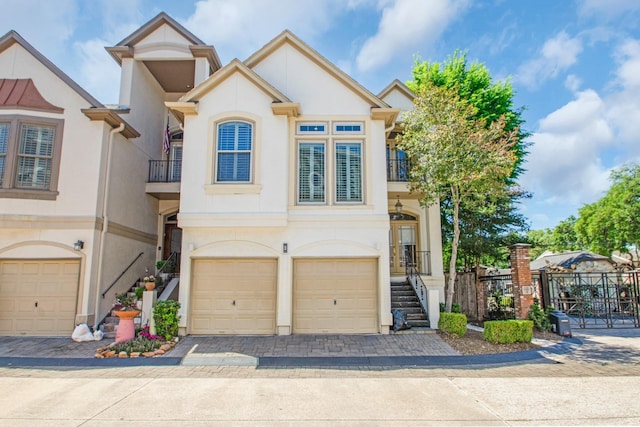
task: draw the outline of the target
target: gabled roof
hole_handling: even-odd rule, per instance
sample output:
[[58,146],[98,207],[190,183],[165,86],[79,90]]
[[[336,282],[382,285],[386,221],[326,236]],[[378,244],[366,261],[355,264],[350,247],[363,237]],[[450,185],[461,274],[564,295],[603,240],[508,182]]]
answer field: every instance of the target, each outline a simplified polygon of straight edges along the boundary
[[568,269],[572,269],[572,265],[581,263],[587,261],[606,261],[612,264],[615,264],[610,258],[587,251],[573,251],[569,252],[565,252],[560,254],[552,254],[542,255],[530,263],[530,270],[537,270],[544,269],[551,266],[556,266]]
[[40,93],[31,79],[0,79],[0,107],[5,108],[15,108],[28,109],[60,113],[65,110],[48,102]]
[[202,97],[224,81],[230,76],[236,73],[240,73],[266,94],[272,98],[272,109],[275,114],[280,114],[292,116],[297,116],[301,113],[299,104],[291,102],[287,97],[239,60],[235,59],[228,64],[209,77],[209,78],[183,96],[176,102],[165,102],[165,105],[179,114],[175,114],[179,121],[183,121],[182,114],[193,114],[197,113],[197,103]]
[[122,63],[122,57],[133,56],[132,47],[148,36],[163,25],[168,25],[190,42],[192,46],[190,48],[194,56],[206,57],[214,70],[220,68],[221,64],[220,60],[214,47],[207,45],[201,40],[164,12],[161,12],[137,30],[122,40],[113,47],[107,47],[106,49],[119,65]]
[[395,79],[386,87],[378,94],[378,97],[382,99],[394,90],[398,90],[410,99],[413,100],[415,96],[414,92],[398,79]]
[[244,61],[247,67],[253,68],[277,49],[286,43],[292,46],[308,58],[342,83],[370,104],[374,108],[390,108],[390,106],[369,91],[349,76],[288,30],[285,30],[256,52]]
[[225,80],[231,75],[238,72],[248,79],[273,99],[273,102],[291,102],[287,97],[239,60],[234,58],[231,62],[216,72],[195,88],[181,97],[179,101],[184,102],[189,102],[196,101],[215,87]]
[[27,51],[47,68],[55,75],[59,78],[93,107],[102,108],[105,106],[92,96],[49,60],[25,40],[16,32],[11,30],[0,39],[0,54],[15,44],[19,45]]

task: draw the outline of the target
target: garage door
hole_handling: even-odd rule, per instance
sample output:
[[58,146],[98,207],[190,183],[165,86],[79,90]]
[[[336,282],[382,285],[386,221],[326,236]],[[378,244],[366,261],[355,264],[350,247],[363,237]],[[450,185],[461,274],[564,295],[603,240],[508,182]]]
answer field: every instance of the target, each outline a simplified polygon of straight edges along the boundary
[[203,259],[194,261],[192,272],[192,283],[190,311],[190,334],[275,334],[276,324],[276,291],[277,261],[268,259]]
[[70,335],[73,331],[75,324],[76,307],[80,265],[78,260],[0,260],[0,335],[18,335],[51,336]]
[[294,294],[293,317],[293,332],[302,334],[321,333],[379,333],[377,309],[377,259],[300,259],[294,261]]

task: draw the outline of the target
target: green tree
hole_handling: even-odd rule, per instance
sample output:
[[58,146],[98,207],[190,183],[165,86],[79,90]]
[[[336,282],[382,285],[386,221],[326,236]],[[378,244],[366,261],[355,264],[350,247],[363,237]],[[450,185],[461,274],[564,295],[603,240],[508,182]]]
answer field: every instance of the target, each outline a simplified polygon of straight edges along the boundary
[[606,195],[594,203],[583,206],[579,211],[579,218],[576,222],[575,228],[577,235],[592,251],[609,257],[612,251],[617,250],[624,252],[632,250],[637,250],[640,245],[640,165],[629,165],[613,171],[611,177],[612,184]]
[[482,206],[491,206],[509,191],[508,177],[512,174],[517,158],[513,147],[517,139],[517,129],[510,132],[505,129],[506,123],[503,119],[498,119],[489,124],[478,116],[476,108],[458,95],[458,90],[425,83],[420,86],[414,100],[414,109],[405,115],[403,132],[399,142],[399,148],[405,151],[413,161],[409,182],[411,191],[420,195],[421,206],[428,206],[446,198],[451,202],[453,233],[451,243],[451,258],[449,264],[449,278],[445,306],[447,312],[451,311],[456,271],[456,261],[460,232],[460,207],[477,211]]
[[[413,80],[406,83],[416,94],[424,85],[432,85],[448,88],[456,92],[461,99],[465,100],[474,107],[473,119],[483,119],[487,127],[497,120],[504,121],[504,131],[515,135],[515,142],[510,149],[516,154],[516,161],[506,180],[510,187],[510,191],[495,195],[493,205],[471,204],[461,206],[458,214],[460,223],[459,252],[459,267],[477,265],[480,261],[495,265],[504,264],[508,253],[505,249],[515,234],[528,229],[526,219],[518,212],[516,204],[522,199],[531,196],[516,185],[516,181],[521,172],[527,145],[525,139],[528,135],[522,128],[522,109],[514,109],[513,100],[515,93],[509,81],[493,82],[489,71],[485,65],[478,62],[468,63],[467,54],[457,51],[443,63],[416,61],[413,70]],[[453,218],[453,205],[449,199],[445,198],[441,201],[441,211],[444,243],[445,263],[450,262],[450,248],[454,233]]]
[[584,247],[576,231],[576,226],[577,218],[572,215],[560,222],[552,231],[552,244],[551,249],[556,252],[579,250],[584,248]]

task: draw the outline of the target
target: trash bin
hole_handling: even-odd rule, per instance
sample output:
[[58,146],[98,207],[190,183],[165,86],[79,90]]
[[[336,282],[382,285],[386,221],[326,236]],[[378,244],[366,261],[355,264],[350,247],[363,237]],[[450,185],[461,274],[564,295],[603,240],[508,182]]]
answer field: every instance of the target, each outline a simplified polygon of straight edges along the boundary
[[569,316],[562,312],[554,310],[549,314],[549,318],[552,325],[552,330],[559,335],[565,337],[572,337],[570,322]]

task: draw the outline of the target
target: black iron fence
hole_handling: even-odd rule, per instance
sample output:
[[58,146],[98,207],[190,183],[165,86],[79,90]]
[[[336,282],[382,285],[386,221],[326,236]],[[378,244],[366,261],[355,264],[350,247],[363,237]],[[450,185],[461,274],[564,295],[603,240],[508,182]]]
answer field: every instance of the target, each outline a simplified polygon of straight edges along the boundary
[[541,279],[546,285],[545,303],[567,314],[570,318],[573,327],[588,328],[605,328],[640,327],[639,305],[640,301],[640,271],[632,272],[582,273],[541,273]]

